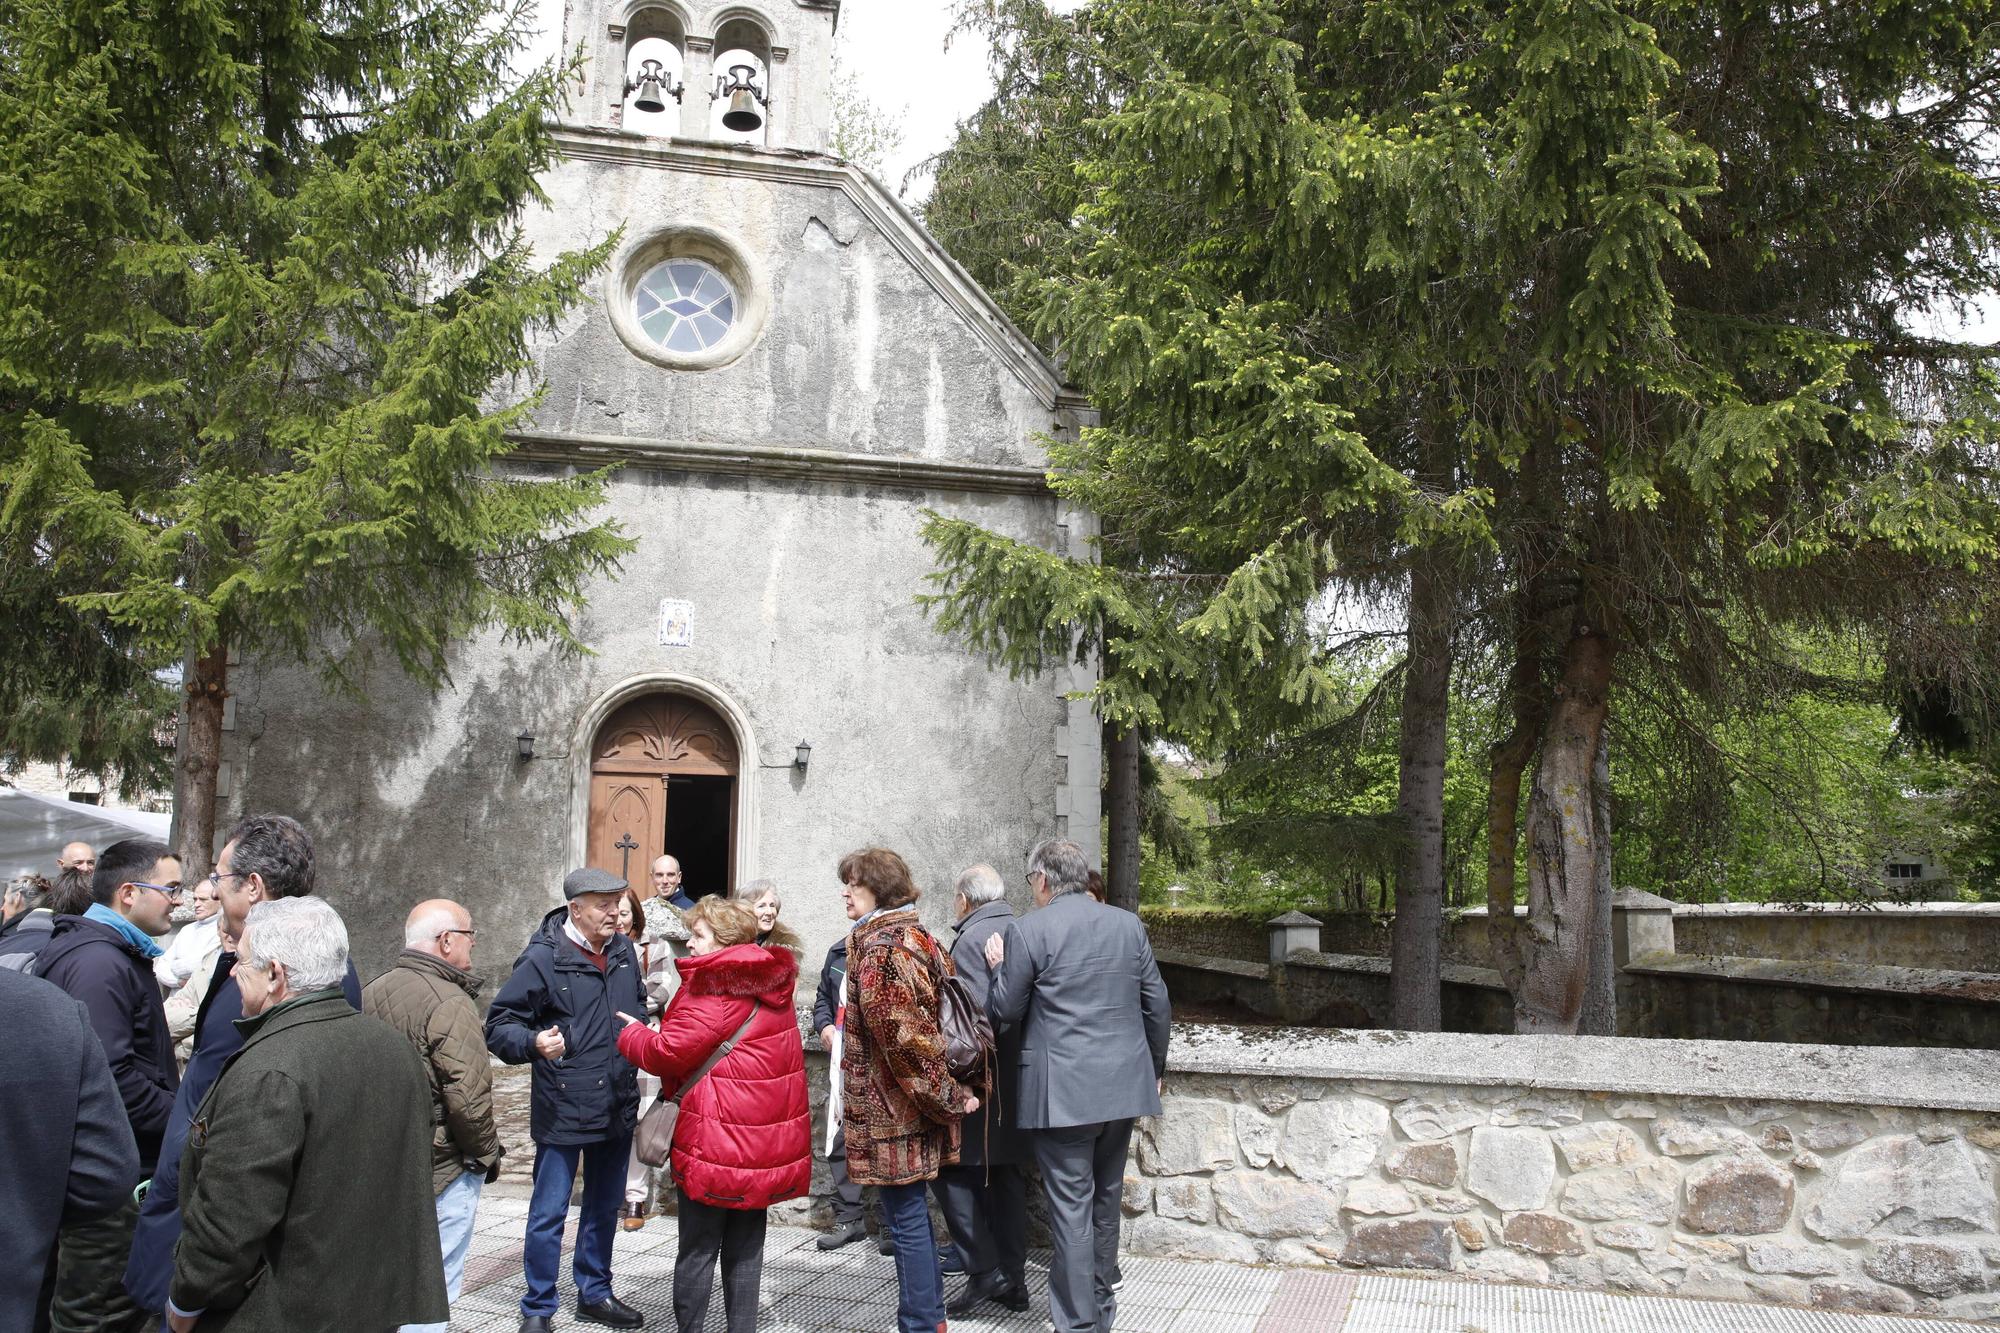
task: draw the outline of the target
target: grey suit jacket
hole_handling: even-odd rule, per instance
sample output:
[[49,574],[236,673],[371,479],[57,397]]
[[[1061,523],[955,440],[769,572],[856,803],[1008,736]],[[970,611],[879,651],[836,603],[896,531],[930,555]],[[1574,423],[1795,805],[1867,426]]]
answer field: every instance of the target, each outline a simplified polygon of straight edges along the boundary
[[1171,1020],[1168,996],[1144,928],[1135,914],[1100,904],[1079,892],[1062,896],[1013,923],[1006,934],[1004,963],[993,978],[987,1011],[995,1023],[1021,1024],[1019,1127],[1029,1129],[1091,1124],[1160,1113],[1157,1081],[1165,1070]]

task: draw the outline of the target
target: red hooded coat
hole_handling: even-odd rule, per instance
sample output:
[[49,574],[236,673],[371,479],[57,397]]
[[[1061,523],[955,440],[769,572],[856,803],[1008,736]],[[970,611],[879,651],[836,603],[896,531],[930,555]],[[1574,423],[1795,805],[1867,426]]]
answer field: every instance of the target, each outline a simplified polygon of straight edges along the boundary
[[807,1194],[811,1182],[811,1148],[802,1042],[791,1002],[798,961],[788,951],[743,944],[677,960],[682,983],[662,1016],[658,1032],[634,1022],[621,1031],[617,1047],[628,1062],[661,1078],[666,1090],[676,1089],[746,1019],[753,997],[763,1003],[754,1021],[732,1050],[681,1100],[670,1162],[675,1182],[689,1197],[716,1207],[751,1210]]

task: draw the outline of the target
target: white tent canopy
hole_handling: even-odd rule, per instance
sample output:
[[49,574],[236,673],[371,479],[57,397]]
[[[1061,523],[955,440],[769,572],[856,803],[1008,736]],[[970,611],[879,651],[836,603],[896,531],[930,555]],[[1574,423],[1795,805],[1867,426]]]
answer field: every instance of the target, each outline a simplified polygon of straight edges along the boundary
[[100,850],[117,841],[141,835],[165,842],[170,834],[170,815],[103,807],[33,793],[10,787],[0,787],[0,882],[29,871],[53,878],[56,872],[56,858],[63,844],[80,840]]

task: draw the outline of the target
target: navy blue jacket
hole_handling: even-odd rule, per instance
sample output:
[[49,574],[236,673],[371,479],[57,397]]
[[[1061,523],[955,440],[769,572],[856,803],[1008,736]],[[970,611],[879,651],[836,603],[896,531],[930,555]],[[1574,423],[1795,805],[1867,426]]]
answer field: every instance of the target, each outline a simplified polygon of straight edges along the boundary
[[[485,1023],[487,1049],[507,1064],[532,1062],[531,1136],[538,1145],[565,1146],[593,1143],[630,1134],[636,1121],[639,1097],[635,1069],[617,1051],[618,1012],[644,1016],[642,981],[636,956],[627,938],[613,933],[606,947],[607,968],[602,973],[563,930],[568,908],[551,910],[517,960],[513,972],[491,1004]],[[565,1038],[566,1054],[558,1060],[539,1059],[534,1050],[535,1035],[555,1025]]]
[[118,1088],[139,1150],[141,1170],[150,1175],[156,1164],[179,1081],[173,1047],[159,986],[150,961],[116,928],[83,916],[57,916],[48,944],[35,956],[33,973],[61,988],[85,1006]]
[[58,1228],[106,1217],[124,1203],[140,1177],[137,1151],[114,1080],[83,1005],[49,983],[10,969],[0,969],[0,1009],[11,1031],[21,1035],[0,1066],[0,1230],[0,1329],[25,1330],[34,1327],[40,1284]]
[[[243,1016],[240,991],[233,975],[235,954],[224,952],[215,963],[217,971],[198,1011],[193,1049],[169,1117],[157,1167],[141,1207],[125,1276],[126,1290],[143,1310],[164,1311],[174,1268],[174,1253],[181,1231],[179,1169],[189,1126],[223,1067],[245,1042],[235,1022]],[[362,1008],[361,985],[351,961],[342,985],[349,1003],[357,1012]]]
[[843,935],[826,950],[826,962],[819,968],[819,989],[813,996],[813,1035],[817,1036],[833,1025],[834,1016],[840,1012],[841,1002],[847,998],[847,936]]

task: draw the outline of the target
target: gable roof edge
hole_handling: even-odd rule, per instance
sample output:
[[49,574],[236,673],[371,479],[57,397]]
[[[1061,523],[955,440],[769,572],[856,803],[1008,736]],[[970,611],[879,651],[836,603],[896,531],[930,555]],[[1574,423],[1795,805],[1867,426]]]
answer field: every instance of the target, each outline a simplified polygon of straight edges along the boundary
[[845,159],[802,151],[736,148],[592,127],[560,125],[555,133],[562,153],[567,158],[673,169],[783,183],[795,183],[837,188],[1018,379],[1048,411],[1089,411],[1089,401],[1064,381],[1053,363],[1000,308],[989,293],[927,232],[909,209],[869,173]]

